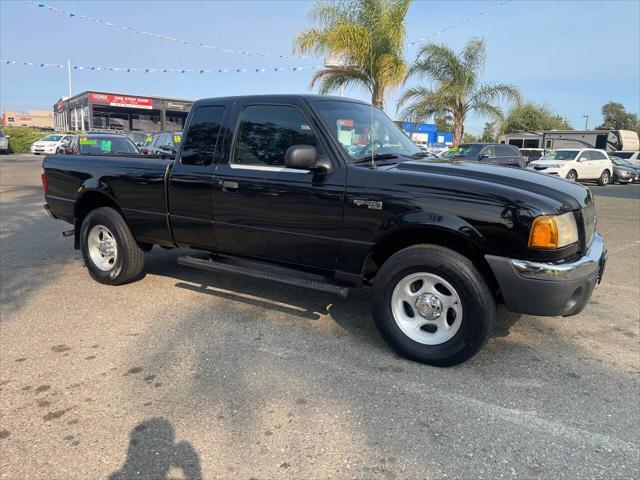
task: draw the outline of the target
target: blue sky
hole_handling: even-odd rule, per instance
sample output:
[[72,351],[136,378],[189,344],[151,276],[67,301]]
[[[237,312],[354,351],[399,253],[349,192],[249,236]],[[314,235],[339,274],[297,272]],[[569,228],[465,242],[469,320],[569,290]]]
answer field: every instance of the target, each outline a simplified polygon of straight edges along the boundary
[[[590,116],[590,128],[600,123],[600,106],[611,100],[624,104],[629,111],[640,113],[640,2],[636,1],[514,1],[433,38],[459,50],[471,36],[486,38],[488,53],[484,80],[511,83],[519,87],[525,98],[548,105],[575,127],[583,128],[585,113]],[[243,68],[314,65],[322,62],[311,59],[282,59],[251,57],[185,46],[169,41],[131,34],[126,31],[52,13],[27,2],[1,0],[0,5],[0,59],[64,64],[68,58],[72,64],[121,67],[210,68]],[[307,13],[314,2],[294,1],[159,2],[149,1],[44,1],[56,7],[142,30],[232,49],[290,54],[293,36],[308,24]],[[131,94],[168,96],[192,99],[236,94],[309,92],[310,71],[226,74],[162,74],[74,71],[72,81],[74,94],[86,90],[99,90]],[[57,99],[67,93],[67,70],[1,64],[0,69],[0,109],[50,109]],[[407,17],[407,41],[419,39],[495,5],[500,1],[415,1]],[[467,131],[478,134],[482,130],[484,119],[470,117],[467,122]],[[387,97],[386,112],[395,118],[397,90]],[[347,96],[367,99],[368,95],[360,90],[347,90]],[[415,59],[416,47],[408,47],[406,55],[409,60]]]

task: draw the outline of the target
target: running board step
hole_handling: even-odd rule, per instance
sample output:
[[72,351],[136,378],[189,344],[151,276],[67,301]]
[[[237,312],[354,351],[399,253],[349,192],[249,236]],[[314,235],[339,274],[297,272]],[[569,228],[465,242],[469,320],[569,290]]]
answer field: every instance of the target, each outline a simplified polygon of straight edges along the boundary
[[182,265],[205,270],[229,273],[233,273],[257,279],[267,280],[279,283],[337,295],[343,298],[347,297],[350,289],[347,287],[327,282],[321,276],[301,274],[295,271],[278,267],[273,267],[272,271],[267,270],[271,266],[257,264],[265,269],[256,268],[256,263],[245,265],[229,261],[219,260],[213,260],[188,256],[186,257],[178,257],[177,262]]

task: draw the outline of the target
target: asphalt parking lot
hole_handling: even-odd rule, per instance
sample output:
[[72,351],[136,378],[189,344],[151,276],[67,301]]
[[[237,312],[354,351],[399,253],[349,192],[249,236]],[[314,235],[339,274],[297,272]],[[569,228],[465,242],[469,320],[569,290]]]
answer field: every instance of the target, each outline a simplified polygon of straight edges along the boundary
[[569,318],[517,317],[502,310],[495,335],[477,357],[455,368],[439,369],[407,361],[395,355],[380,338],[369,315],[367,290],[344,300],[295,288],[191,270],[176,264],[177,252],[154,249],[147,259],[147,274],[142,281],[122,287],[107,287],[91,281],[71,240],[60,235],[69,226],[48,218],[42,208],[39,156],[0,156],[0,268],[2,317],[0,323],[0,479],[89,479],[346,478],[412,479],[417,478],[638,478],[640,474],[640,330],[640,185],[595,187],[600,229],[611,252],[605,278],[582,315]]

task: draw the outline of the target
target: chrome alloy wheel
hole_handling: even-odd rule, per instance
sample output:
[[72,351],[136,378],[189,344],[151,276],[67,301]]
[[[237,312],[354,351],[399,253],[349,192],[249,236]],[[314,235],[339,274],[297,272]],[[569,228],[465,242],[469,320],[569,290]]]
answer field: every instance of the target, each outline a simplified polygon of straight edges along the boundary
[[115,238],[109,229],[102,225],[95,225],[90,231],[87,238],[87,247],[89,255],[92,261],[100,270],[109,271],[116,265],[118,250],[117,243]]
[[463,314],[461,300],[455,289],[445,280],[437,275],[424,272],[417,272],[409,275],[400,280],[396,286],[391,297],[393,318],[403,333],[416,342],[427,345],[439,345],[451,339],[458,331],[462,322]]

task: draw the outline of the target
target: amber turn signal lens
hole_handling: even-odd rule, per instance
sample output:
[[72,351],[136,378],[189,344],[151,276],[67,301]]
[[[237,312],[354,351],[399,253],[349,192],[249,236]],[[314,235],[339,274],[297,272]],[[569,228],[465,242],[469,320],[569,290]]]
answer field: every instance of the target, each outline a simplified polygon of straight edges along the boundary
[[557,249],[559,244],[558,225],[554,216],[541,216],[534,219],[529,239],[529,247],[532,248],[553,249]]

